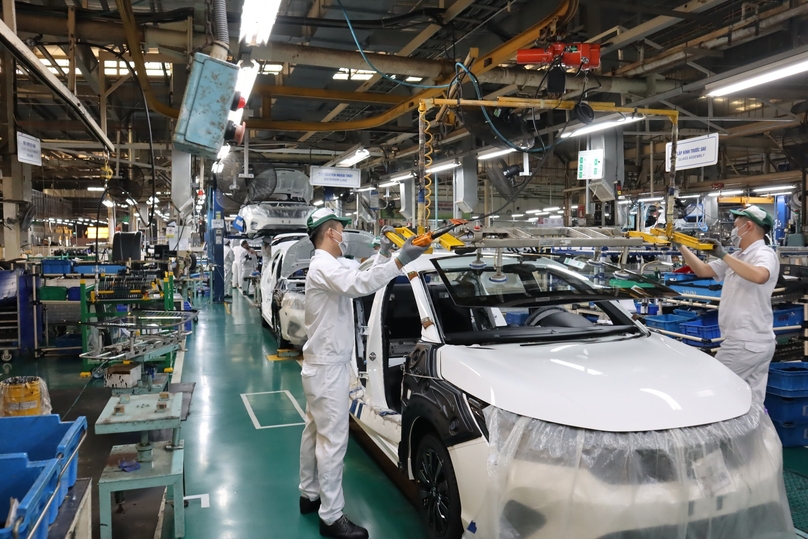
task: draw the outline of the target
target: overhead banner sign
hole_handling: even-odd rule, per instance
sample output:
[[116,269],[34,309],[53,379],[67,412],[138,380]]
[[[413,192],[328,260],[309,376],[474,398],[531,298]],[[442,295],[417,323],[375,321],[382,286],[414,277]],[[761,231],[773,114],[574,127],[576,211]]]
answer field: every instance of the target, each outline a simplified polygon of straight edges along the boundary
[[[718,143],[719,137],[718,133],[712,133],[707,135],[688,139],[677,142],[676,171],[715,165],[718,161]],[[672,143],[666,143],[666,157],[665,161],[666,171],[670,173]]]
[[596,179],[602,179],[604,173],[603,168],[604,152],[603,148],[594,150],[580,151],[578,155],[578,167],[577,180]]
[[310,173],[310,183],[314,186],[320,186],[350,188],[359,188],[361,184],[361,171],[357,169],[329,167],[320,167],[312,166]]
[[40,139],[17,131],[17,157],[19,162],[40,166],[42,165],[41,148],[41,144]]

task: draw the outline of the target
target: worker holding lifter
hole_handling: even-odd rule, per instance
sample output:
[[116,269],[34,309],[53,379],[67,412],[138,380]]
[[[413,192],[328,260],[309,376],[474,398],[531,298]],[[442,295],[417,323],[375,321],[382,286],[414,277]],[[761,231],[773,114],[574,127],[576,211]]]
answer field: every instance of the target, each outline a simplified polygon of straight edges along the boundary
[[715,357],[747,382],[752,389],[753,397],[762,402],[765,397],[769,365],[775,350],[771,296],[778,278],[780,266],[778,257],[774,250],[767,246],[764,239],[773,227],[773,219],[763,208],[753,205],[740,210],[730,210],[735,219],[731,235],[732,245],[742,251],[732,255],[727,253],[717,240],[704,240],[715,245],[712,254],[719,259],[706,264],[685,246],[678,247],[688,266],[700,277],[710,277],[723,282],[719,312],[719,326],[724,339]]
[[307,229],[315,250],[307,275],[305,291],[305,323],[308,339],[303,349],[304,360],[301,372],[303,387],[307,402],[305,425],[301,439],[300,462],[300,513],[305,514],[320,510],[320,535],[342,539],[367,539],[368,531],[353,523],[343,514],[344,500],[342,486],[343,460],[347,449],[349,430],[349,391],[355,329],[351,299],[371,294],[382,288],[401,273],[402,267],[419,257],[428,247],[412,246],[412,238],[400,249],[398,258],[392,260],[390,253],[392,243],[382,230],[379,255],[371,269],[360,271],[355,266],[347,267],[339,261],[348,248],[342,227],[350,223],[350,219],[339,217],[330,209],[320,208],[308,217]]

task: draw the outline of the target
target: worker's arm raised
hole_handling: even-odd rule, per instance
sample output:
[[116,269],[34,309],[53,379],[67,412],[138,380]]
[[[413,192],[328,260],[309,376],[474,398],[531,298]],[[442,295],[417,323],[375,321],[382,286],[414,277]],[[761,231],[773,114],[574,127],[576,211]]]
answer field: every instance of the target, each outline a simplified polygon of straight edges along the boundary
[[717,275],[713,268],[708,264],[699,259],[695,254],[686,247],[680,244],[679,249],[683,257],[685,262],[691,269],[694,273],[700,277],[709,278],[715,278]]
[[309,271],[308,279],[316,285],[333,293],[354,298],[369,295],[384,287],[388,282],[400,274],[400,268],[395,264],[377,264],[364,271],[352,268],[347,268],[335,260],[327,265],[317,267],[315,271]]
[[757,259],[751,263],[747,263],[736,258],[731,255],[727,255],[723,260],[735,273],[744,279],[757,284],[765,284],[769,279],[771,274],[769,269],[762,265],[758,265]]

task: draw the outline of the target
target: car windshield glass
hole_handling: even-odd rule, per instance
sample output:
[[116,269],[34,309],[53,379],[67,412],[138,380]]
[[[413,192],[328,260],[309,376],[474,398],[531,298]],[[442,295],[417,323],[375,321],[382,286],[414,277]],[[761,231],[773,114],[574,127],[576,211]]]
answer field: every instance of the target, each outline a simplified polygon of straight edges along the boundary
[[677,296],[677,292],[665,286],[614,266],[601,264],[587,265],[580,272],[572,270],[557,262],[539,257],[503,256],[501,266],[497,267],[495,255],[480,256],[468,255],[439,258],[431,260],[448,292],[457,305],[471,307],[536,306],[558,304],[568,302],[641,299]]
[[634,338],[644,333],[614,300],[632,300],[676,294],[671,290],[622,271],[615,275],[603,276],[599,273],[610,269],[597,266],[598,277],[611,285],[595,285],[584,276],[556,262],[544,258],[512,256],[503,257],[500,269],[496,270],[494,257],[454,256],[431,260],[437,271],[424,273],[423,278],[430,297],[439,327],[446,343],[464,345],[502,343],[538,344],[565,340]]

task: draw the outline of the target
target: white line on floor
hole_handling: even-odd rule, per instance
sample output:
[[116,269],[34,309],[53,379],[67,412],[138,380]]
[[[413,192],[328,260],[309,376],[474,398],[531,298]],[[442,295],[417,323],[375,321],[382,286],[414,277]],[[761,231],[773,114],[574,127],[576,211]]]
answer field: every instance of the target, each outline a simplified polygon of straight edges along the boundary
[[185,349],[187,338],[186,338],[182,346],[183,349],[177,351],[175,360],[173,373],[171,377],[171,383],[180,383],[181,381],[184,364],[185,353]]
[[188,500],[199,499],[201,504],[201,508],[210,508],[210,499],[209,494],[205,494],[186,496],[184,498],[187,502]]
[[255,428],[258,430],[264,429],[297,426],[305,425],[305,423],[296,423],[277,425],[264,426],[260,424],[256,417],[247,397],[253,395],[257,395],[276,394],[281,393],[285,394],[292,403],[301,418],[305,421],[306,418],[305,413],[289,390],[277,390],[279,391],[257,392],[244,394],[240,394],[242,399]]

